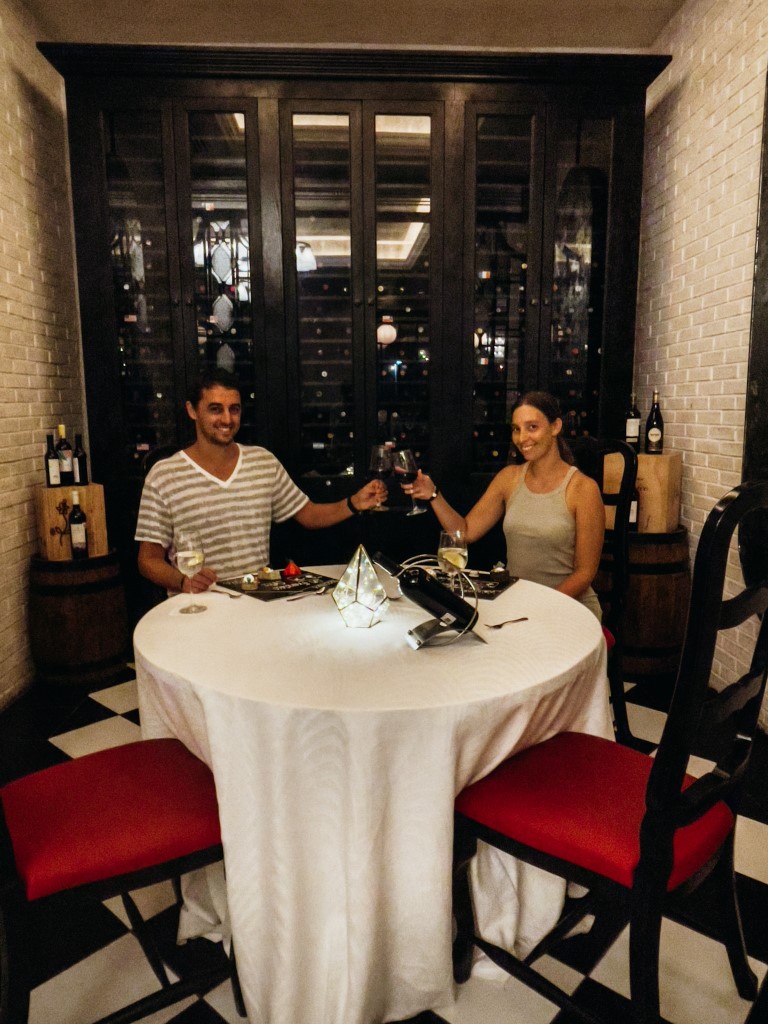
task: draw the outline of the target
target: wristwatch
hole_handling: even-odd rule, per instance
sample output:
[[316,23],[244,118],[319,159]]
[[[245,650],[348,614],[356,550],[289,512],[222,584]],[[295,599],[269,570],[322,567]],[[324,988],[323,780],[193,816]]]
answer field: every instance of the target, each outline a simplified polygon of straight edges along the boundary
[[436,486],[433,492],[429,497],[425,499],[426,501],[431,502],[435,500],[439,494],[439,490]]
[[353,516],[357,516],[361,514],[361,510],[355,507],[352,502],[351,497],[348,496],[346,499],[346,503],[349,509]]

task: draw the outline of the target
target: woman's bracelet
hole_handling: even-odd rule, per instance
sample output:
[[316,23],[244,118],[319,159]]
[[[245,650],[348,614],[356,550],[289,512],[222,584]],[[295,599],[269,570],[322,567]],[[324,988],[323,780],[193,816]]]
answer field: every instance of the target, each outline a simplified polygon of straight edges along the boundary
[[346,497],[346,503],[349,509],[353,516],[356,516],[361,514],[360,510],[356,508],[352,502],[351,496]]

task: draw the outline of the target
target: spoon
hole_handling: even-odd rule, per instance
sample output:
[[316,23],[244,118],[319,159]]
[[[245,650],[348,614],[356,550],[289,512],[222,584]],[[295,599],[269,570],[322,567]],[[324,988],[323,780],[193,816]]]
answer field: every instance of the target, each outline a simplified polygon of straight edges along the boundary
[[488,629],[499,629],[505,625],[524,621],[528,621],[528,617],[521,617],[513,619],[509,620],[505,620],[501,622],[492,624],[486,624]]
[[213,584],[208,588],[208,592],[211,592],[223,594],[233,599],[237,599],[243,596],[241,592],[234,592],[219,586],[217,584]]

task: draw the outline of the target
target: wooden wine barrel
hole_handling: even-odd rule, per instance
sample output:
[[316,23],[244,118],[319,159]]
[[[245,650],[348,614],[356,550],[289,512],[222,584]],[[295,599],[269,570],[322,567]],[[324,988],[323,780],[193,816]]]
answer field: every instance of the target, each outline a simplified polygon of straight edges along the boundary
[[683,527],[668,533],[632,533],[629,542],[629,577],[623,630],[624,646],[623,660],[624,678],[630,681],[653,679],[673,680],[677,672],[684,639],[690,594],[690,563],[687,531]]
[[104,556],[77,561],[49,561],[36,556],[31,559],[29,598],[29,629],[30,647],[38,681],[48,684],[80,686],[101,686],[111,682],[125,666],[131,647],[125,596],[117,557],[114,552]]

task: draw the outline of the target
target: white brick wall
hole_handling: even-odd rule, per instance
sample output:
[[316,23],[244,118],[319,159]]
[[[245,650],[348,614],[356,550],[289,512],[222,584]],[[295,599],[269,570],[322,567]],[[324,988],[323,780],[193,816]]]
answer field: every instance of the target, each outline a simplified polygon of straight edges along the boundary
[[[695,546],[707,513],[718,498],[741,480],[746,378],[759,189],[763,109],[768,51],[768,0],[689,0],[657,39],[652,50],[673,55],[673,61],[649,90],[648,102],[635,381],[641,405],[648,409],[653,385],[660,387],[666,446],[683,451],[682,519]],[[718,652],[715,676],[725,680],[736,666],[746,667],[747,634],[730,637]],[[740,582],[738,562],[733,558],[729,575]]]
[[0,595],[0,708],[29,683],[32,674],[27,639],[27,594],[29,557],[35,552],[34,488],[45,480],[42,459],[46,433],[55,429],[56,422],[64,422],[70,436],[84,428],[84,411],[68,175],[63,80],[35,50],[36,28],[17,0],[0,0],[0,519],[0,557],[3,567],[3,584]]

